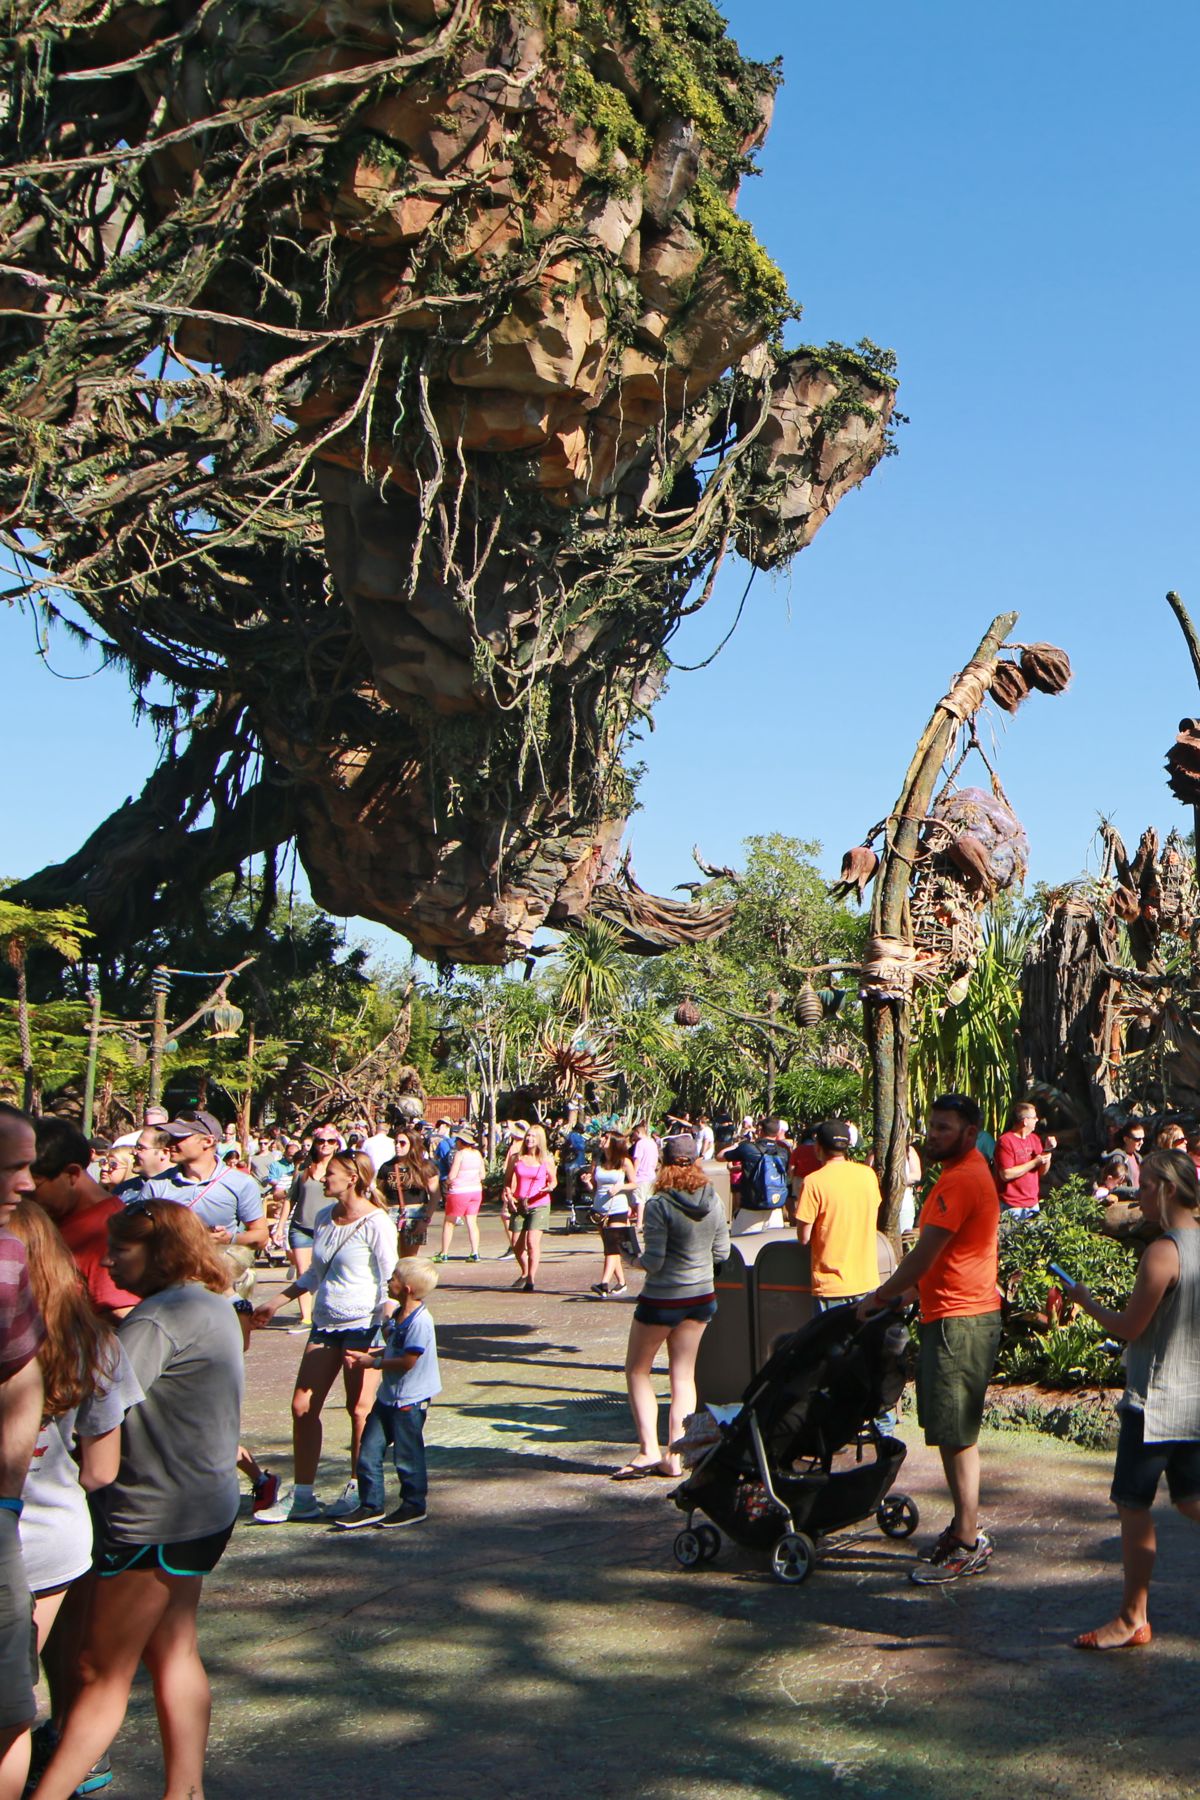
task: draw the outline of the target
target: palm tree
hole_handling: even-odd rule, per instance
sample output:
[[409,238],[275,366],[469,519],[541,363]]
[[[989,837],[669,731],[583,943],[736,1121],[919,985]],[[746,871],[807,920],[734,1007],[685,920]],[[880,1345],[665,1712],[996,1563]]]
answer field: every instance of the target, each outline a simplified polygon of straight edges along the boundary
[[989,907],[984,916],[980,952],[964,994],[955,1005],[953,991],[937,986],[920,990],[913,1002],[910,1059],[913,1120],[927,1115],[930,1101],[940,1092],[966,1092],[980,1104],[988,1129],[998,1131],[1013,1099],[1017,1081],[1017,1026],[1019,1022],[1023,958],[1040,922],[1036,907],[1009,902]]
[[71,907],[40,910],[26,907],[0,898],[0,942],[16,978],[18,1033],[23,1079],[23,1106],[28,1110],[32,1105],[34,1090],[34,1073],[27,986],[27,959],[30,951],[49,950],[70,961],[78,960],[82,953],[82,940],[93,935],[86,926],[86,914],[81,908]]
[[619,1003],[632,978],[632,959],[621,947],[621,934],[604,920],[589,918],[577,929],[565,934],[556,956],[559,966],[557,999],[563,1012],[586,1024],[593,1015],[611,1013]]

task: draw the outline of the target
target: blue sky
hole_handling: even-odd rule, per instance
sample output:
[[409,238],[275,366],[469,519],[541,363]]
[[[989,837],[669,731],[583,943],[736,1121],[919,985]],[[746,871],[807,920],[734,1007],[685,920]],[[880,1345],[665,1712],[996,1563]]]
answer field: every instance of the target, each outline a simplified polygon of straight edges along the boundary
[[[1031,838],[1032,876],[1058,882],[1081,871],[1102,811],[1134,842],[1145,824],[1191,826],[1165,788],[1161,762],[1181,716],[1200,712],[1200,695],[1164,592],[1178,587],[1200,621],[1196,375],[1200,129],[1193,89],[1200,53],[1200,10],[1174,0],[1135,11],[1100,0],[980,7],[934,0],[821,9],[739,0],[725,9],[747,54],[783,57],[785,77],[758,179],[746,184],[741,204],[804,306],[800,341],[874,339],[898,352],[905,427],[899,452],[843,503],[787,577],[757,577],[739,632],[710,669],[674,676],[641,754],[648,767],[630,837],[639,878],[664,891],[690,876],[693,841],[714,861],[735,861],[746,834],[778,830],[823,842],[825,867],[889,809],[918,731],[995,612],[1018,609],[1020,638],[1061,643],[1077,670],[1065,697],[1033,696],[1013,719],[994,715],[1000,773]],[[123,677],[56,681],[35,657],[35,622],[0,607],[8,778],[0,874],[19,875],[67,852],[150,771],[154,740],[133,725]],[[672,645],[679,662],[700,662],[725,635],[746,578],[736,567]],[[65,675],[94,666],[58,636],[48,662]],[[401,941],[370,933],[395,956]]]

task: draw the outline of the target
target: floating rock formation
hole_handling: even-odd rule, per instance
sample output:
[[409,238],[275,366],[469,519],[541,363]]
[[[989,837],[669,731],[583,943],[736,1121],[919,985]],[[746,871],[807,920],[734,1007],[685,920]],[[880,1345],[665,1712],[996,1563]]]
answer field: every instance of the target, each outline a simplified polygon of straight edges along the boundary
[[[11,0],[10,92],[0,173],[0,484],[29,585],[54,609],[71,594],[142,689],[167,680],[165,780],[100,830],[79,857],[22,885],[27,899],[81,899],[110,943],[172,905],[162,871],[201,828],[205,870],[296,838],[317,900],[397,927],[427,956],[499,962],[526,948],[539,926],[578,919],[613,873],[633,790],[621,746],[660,692],[672,630],[703,599],[729,550],[770,569],[792,557],[884,453],[896,384],[874,348],[783,351],[782,326],[795,312],[782,276],[732,207],[767,127],[779,72],[743,59],[706,0],[549,0],[508,8],[467,0],[171,0],[155,6],[64,0],[51,24],[38,0]],[[162,813],[166,791],[187,791],[176,823]],[[673,902],[657,913],[651,937],[669,936]]]

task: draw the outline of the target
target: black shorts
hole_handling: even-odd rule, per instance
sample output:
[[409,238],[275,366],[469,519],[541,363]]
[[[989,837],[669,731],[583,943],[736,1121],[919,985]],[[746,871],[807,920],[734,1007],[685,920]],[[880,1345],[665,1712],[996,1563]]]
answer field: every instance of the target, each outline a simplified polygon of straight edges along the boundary
[[334,1348],[343,1351],[360,1351],[375,1347],[379,1335],[378,1328],[374,1326],[344,1328],[332,1327],[321,1328],[313,1327],[307,1340],[308,1344]]
[[94,1556],[94,1571],[100,1578],[109,1578],[137,1569],[159,1569],[169,1575],[194,1576],[207,1574],[217,1566],[233,1532],[234,1524],[233,1520],[226,1529],[198,1538],[172,1542],[137,1545],[105,1541],[98,1544]]
[[716,1296],[708,1295],[686,1302],[671,1302],[640,1298],[635,1306],[634,1317],[636,1322],[650,1326],[669,1329],[684,1321],[707,1323],[717,1314]]
[[1121,1410],[1119,1436],[1110,1496],[1114,1504],[1130,1509],[1148,1510],[1152,1507],[1160,1480],[1165,1472],[1171,1501],[1176,1504],[1200,1498],[1200,1442],[1188,1440],[1146,1444],[1144,1438],[1144,1413],[1139,1407]]

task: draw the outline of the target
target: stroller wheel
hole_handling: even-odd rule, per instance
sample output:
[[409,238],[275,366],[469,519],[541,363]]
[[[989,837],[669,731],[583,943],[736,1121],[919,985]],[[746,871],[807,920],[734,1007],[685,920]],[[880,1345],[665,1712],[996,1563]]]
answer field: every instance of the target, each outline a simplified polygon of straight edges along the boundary
[[880,1530],[886,1535],[895,1539],[907,1539],[917,1530],[920,1520],[919,1510],[915,1501],[908,1494],[892,1492],[883,1499],[877,1508],[876,1520]]
[[721,1540],[718,1530],[710,1524],[705,1523],[695,1528],[695,1534],[701,1545],[701,1558],[704,1563],[714,1561],[719,1552]]
[[771,1552],[771,1570],[776,1579],[787,1585],[798,1585],[807,1579],[815,1566],[817,1553],[813,1540],[806,1533],[789,1531],[784,1533],[777,1541]]
[[682,1568],[691,1569],[698,1567],[706,1558],[701,1533],[709,1528],[702,1527],[698,1530],[686,1528],[678,1533],[674,1540],[673,1549],[676,1561]]

